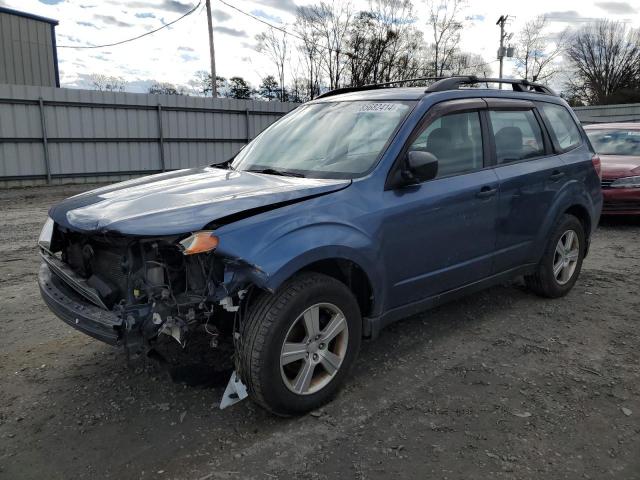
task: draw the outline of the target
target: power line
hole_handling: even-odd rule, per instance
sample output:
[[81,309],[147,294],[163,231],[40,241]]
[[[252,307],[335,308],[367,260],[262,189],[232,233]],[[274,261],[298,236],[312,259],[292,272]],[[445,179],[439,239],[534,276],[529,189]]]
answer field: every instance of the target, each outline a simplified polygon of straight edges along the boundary
[[[304,38],[285,29],[272,24],[269,22],[239,8],[226,2],[225,0],[218,0],[219,2],[236,11],[244,15],[292,37],[296,38],[315,47],[323,49],[333,53],[341,54],[357,60],[365,61],[369,60],[354,55],[350,53],[336,50],[324,45],[311,42]],[[495,63],[497,60],[486,62],[468,67],[464,67],[468,69],[477,68]]]
[[[307,41],[303,38],[282,28],[274,25],[258,17],[235,6],[230,4],[223,0],[219,0],[220,2],[228,7],[233,9],[244,15],[264,24],[270,27],[280,31],[285,34],[293,37],[303,41]],[[322,45],[309,42],[311,45],[328,50],[332,52],[336,52],[329,47]]]
[[58,45],[57,48],[91,49],[103,48],[107,47],[111,47],[134,41],[157,32],[174,24],[195,12],[201,4],[203,0],[200,0],[196,6],[178,18],[155,29],[135,37],[113,43],[101,45],[89,46],[80,46],[62,45]]
[[330,52],[344,55],[350,58],[362,61],[368,61],[362,57],[358,57],[348,52],[344,52],[339,50],[336,50],[328,46],[312,42],[298,35],[288,31],[286,29],[279,27],[237,7],[228,3],[224,0],[217,0],[221,3],[231,8],[244,15],[292,37],[296,38],[308,44]]

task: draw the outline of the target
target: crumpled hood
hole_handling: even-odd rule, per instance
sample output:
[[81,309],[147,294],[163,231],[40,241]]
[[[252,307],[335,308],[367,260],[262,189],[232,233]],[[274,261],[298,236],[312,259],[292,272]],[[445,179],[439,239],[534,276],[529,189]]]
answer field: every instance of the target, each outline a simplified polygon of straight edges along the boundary
[[603,155],[599,155],[601,160],[601,165],[603,178],[609,179],[613,179],[627,176],[640,175],[640,156]]
[[100,188],[69,198],[52,208],[49,213],[55,222],[65,227],[85,232],[113,232],[136,235],[174,235],[199,230],[209,223],[226,216],[252,209],[297,200],[342,189],[350,184],[350,180],[312,179],[278,176],[222,169],[213,167],[201,167],[153,175]]

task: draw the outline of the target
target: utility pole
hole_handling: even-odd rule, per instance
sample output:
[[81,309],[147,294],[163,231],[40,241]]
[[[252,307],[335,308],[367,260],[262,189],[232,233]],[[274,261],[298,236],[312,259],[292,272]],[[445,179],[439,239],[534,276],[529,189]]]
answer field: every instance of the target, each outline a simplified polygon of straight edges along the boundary
[[206,6],[208,25],[209,42],[210,50],[210,65],[211,71],[212,91],[212,95],[215,99],[217,96],[217,83],[216,78],[215,59],[215,55],[213,33],[212,15],[211,10],[211,4],[210,0],[206,0]]
[[[499,78],[502,79],[503,77],[503,61],[505,53],[504,41],[506,37],[505,28],[505,24],[508,18],[508,15],[501,15],[496,24],[500,26],[500,44],[498,52],[499,66]],[[498,88],[502,89],[502,83],[500,83]]]

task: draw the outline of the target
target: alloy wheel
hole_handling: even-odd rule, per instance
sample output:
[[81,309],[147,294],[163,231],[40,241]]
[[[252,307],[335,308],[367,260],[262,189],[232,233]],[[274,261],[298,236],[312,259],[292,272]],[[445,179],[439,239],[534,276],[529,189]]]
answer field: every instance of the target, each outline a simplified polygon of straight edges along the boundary
[[330,303],[319,303],[310,307],[297,317],[289,329],[282,346],[280,357],[280,367],[282,378],[288,389],[299,395],[307,395],[317,392],[326,386],[335,376],[339,370],[347,353],[348,337],[348,326],[346,317],[338,307]]
[[577,267],[579,256],[580,248],[578,236],[574,230],[567,230],[559,239],[555,250],[553,264],[553,274],[555,279],[558,284],[563,285],[570,281]]

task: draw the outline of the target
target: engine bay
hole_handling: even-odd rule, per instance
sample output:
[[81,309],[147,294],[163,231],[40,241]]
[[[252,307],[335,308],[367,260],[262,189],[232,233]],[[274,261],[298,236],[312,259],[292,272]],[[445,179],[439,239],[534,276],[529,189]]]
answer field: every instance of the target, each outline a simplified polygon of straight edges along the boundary
[[[190,335],[202,331],[210,335],[213,347],[223,337],[230,339],[241,301],[250,285],[246,273],[251,268],[240,261],[217,256],[213,250],[195,254],[188,254],[180,243],[186,236],[156,237],[142,237],[113,234],[86,234],[66,229],[56,225],[53,232],[49,249],[42,254],[54,256],[64,263],[96,293],[100,301],[97,305],[113,312],[123,320],[119,334],[120,342],[128,352],[138,353],[151,349],[162,335],[172,337],[184,348]],[[96,296],[85,296],[87,300],[96,303]]]

